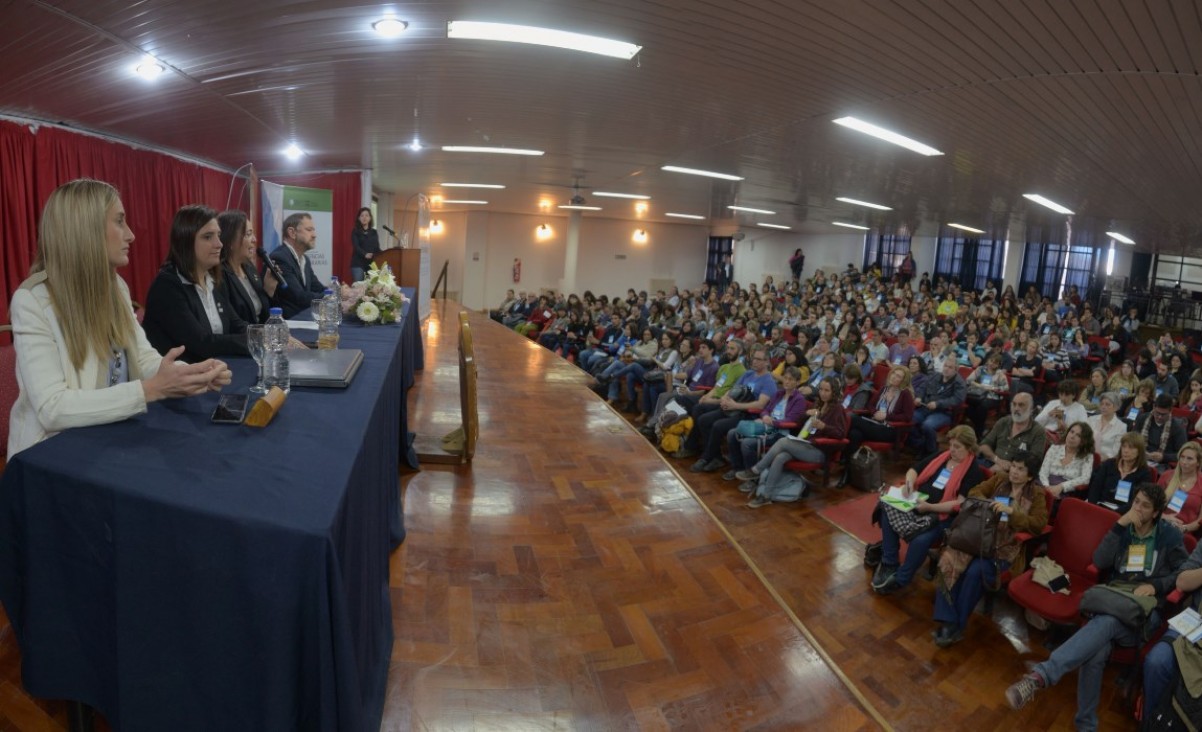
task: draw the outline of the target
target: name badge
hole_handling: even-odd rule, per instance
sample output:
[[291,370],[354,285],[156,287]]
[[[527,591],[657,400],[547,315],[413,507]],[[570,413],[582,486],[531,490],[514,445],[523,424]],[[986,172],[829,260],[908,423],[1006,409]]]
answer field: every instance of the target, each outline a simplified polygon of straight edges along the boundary
[[889,403],[887,399],[883,398],[878,401],[877,410],[882,411],[888,412]]
[[718,387],[722,387],[725,383],[727,379],[727,374],[723,373],[718,379],[716,385]]
[[694,383],[700,380],[702,376],[702,372],[698,371],[692,375],[690,381]]
[[1155,396],[1159,397],[1160,396],[1164,393],[1164,389],[1160,387],[1155,388]]
[[1145,572],[1146,566],[1147,553],[1145,545],[1133,545],[1129,547],[1126,568],[1126,572]]
[[1130,393],[1130,390],[1126,387],[1122,387],[1118,390],[1121,396],[1125,396]]
[[786,406],[786,402],[783,398],[774,408],[772,414],[773,418],[778,421],[782,420],[785,415]]
[[1116,486],[1115,500],[1121,503],[1125,503],[1129,501],[1132,487],[1132,482],[1128,480],[1120,480]]
[[1184,505],[1188,495],[1187,491],[1183,489],[1178,489],[1174,494],[1167,507],[1168,510],[1174,513],[1179,513]]
[[945,467],[940,472],[933,484],[934,489],[942,490],[947,484],[951,476],[951,471]]
[[900,365],[902,363],[902,359],[901,356],[898,356],[893,359],[893,363],[896,365]]
[[[994,503],[998,503],[1004,506],[1009,506],[1011,503],[1011,496],[998,496],[993,499]],[[1009,515],[1005,513],[1000,513],[1000,522],[1008,522]]]
[[980,383],[983,385],[988,386],[992,384],[992,375],[985,374],[981,376]]
[[1128,413],[1127,419],[1131,421],[1135,420],[1139,414],[1139,407],[1132,407]]
[[847,395],[844,399],[842,404],[845,409],[849,407],[852,399],[852,395]]

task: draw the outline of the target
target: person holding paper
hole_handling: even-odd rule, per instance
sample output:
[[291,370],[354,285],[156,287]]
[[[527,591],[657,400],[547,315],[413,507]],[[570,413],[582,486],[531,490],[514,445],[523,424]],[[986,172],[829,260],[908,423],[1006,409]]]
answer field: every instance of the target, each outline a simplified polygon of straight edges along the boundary
[[1202,446],[1195,442],[1189,442],[1182,447],[1177,456],[1178,460],[1176,468],[1161,477],[1160,484],[1164,487],[1168,503],[1165,519],[1184,533],[1197,533],[1202,521],[1202,472],[1199,468],[1202,463]]
[[913,496],[917,493],[926,494],[927,498],[917,500],[913,510],[921,514],[934,514],[935,520],[931,527],[909,538],[905,562],[899,563],[901,537],[892,525],[885,512],[881,511],[882,559],[872,578],[871,586],[880,595],[892,594],[908,586],[926,558],[929,550],[950,524],[953,510],[962,503],[969,491],[984,479],[984,472],[973,458],[976,447],[976,436],[971,427],[960,425],[948,431],[948,449],[921,462],[907,471],[902,491],[904,496]]
[[968,619],[982,596],[986,585],[994,585],[1000,573],[1012,567],[1017,572],[1023,571],[1021,547],[1014,534],[1020,532],[1039,534],[1049,520],[1043,490],[1036,478],[1040,457],[1025,451],[1012,458],[1008,472],[999,471],[971,490],[969,496],[993,501],[992,509],[1001,516],[996,535],[996,559],[984,559],[947,546],[940,555],[935,602],[934,619],[941,624],[935,634],[935,644],[943,649],[963,640]]
[[1139,484],[1152,481],[1152,470],[1147,466],[1146,451],[1146,442],[1140,434],[1132,432],[1124,434],[1120,441],[1118,455],[1114,458],[1105,461],[1094,471],[1089,484],[1087,501],[1124,514],[1129,509],[1134,487]]
[[[1123,581],[1137,584],[1134,594],[1161,600],[1175,588],[1178,571],[1188,558],[1181,531],[1161,517],[1167,503],[1163,488],[1155,484],[1141,483],[1135,487],[1130,509],[1119,518],[1094,552],[1093,561],[1105,581]],[[1127,627],[1117,617],[1100,613],[1093,617],[1063,644],[1057,647],[1046,661],[1040,663],[1006,690],[1005,697],[1011,708],[1018,709],[1026,705],[1041,690],[1057,683],[1072,670],[1079,669],[1077,699],[1076,730],[1098,730],[1097,713],[1105,665],[1114,645],[1135,646],[1140,642],[1142,629]],[[1158,610],[1153,610],[1149,620],[1153,625],[1158,623]]]
[[[1143,677],[1144,685],[1144,720],[1151,713],[1161,708],[1165,695],[1172,686],[1172,681],[1180,672],[1173,644],[1182,633],[1178,629],[1171,627],[1149,652],[1144,661]],[[1199,543],[1186,561],[1180,568],[1176,581],[1176,588],[1185,593],[1193,593],[1186,602],[1187,612],[1191,611],[1195,614],[1189,617],[1200,625],[1190,634],[1191,639],[1202,625],[1202,617],[1197,616],[1202,610],[1202,579],[1202,543]]]

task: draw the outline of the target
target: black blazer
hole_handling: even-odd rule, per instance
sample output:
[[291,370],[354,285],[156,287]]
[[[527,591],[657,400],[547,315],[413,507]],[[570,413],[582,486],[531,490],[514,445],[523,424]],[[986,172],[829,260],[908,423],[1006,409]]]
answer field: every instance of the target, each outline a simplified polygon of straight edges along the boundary
[[179,345],[186,347],[180,359],[191,362],[198,362],[212,357],[227,356],[249,356],[246,337],[246,324],[233,309],[222,287],[215,288],[214,297],[222,325],[222,333],[213,333],[199,296],[193,284],[182,280],[173,264],[165,264],[152,282],[147,297],[143,327],[152,346],[162,354]]
[[254,307],[250,296],[239,282],[235,281],[235,273],[228,263],[223,263],[223,281],[220,287],[224,290],[228,300],[237,316],[247,323],[264,323],[267,319],[270,306],[270,300],[259,277],[251,263],[243,263],[241,267],[258,299],[260,307],[259,314],[256,318]]
[[369,269],[371,261],[365,255],[369,253],[374,255],[380,253],[378,234],[375,228],[370,228],[365,231],[359,225],[353,229],[351,237],[352,243],[352,253],[351,266],[364,269]]
[[[305,279],[307,286],[302,284],[301,272],[298,261],[291,251],[287,250],[288,244],[284,243],[271,252],[270,257],[280,270],[285,280],[277,289],[272,299],[272,306],[282,307],[284,319],[290,318],[300,312],[310,308],[312,300],[322,296],[326,286],[318,280],[307,257],[305,259]],[[287,284],[286,289],[283,284]]]

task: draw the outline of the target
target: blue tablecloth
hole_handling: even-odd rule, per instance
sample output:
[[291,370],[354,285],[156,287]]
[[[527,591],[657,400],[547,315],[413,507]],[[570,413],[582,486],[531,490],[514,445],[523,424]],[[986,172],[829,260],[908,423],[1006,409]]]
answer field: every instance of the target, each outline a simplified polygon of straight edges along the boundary
[[[98,708],[119,730],[378,730],[393,637],[387,556],[404,535],[397,478],[399,445],[405,445],[404,394],[420,356],[407,345],[418,328],[412,316],[401,326],[343,326],[342,346],[364,350],[364,364],[347,390],[294,389],[280,415],[265,429],[211,424],[216,395],[153,404],[144,416],[116,424],[70,430],[13,456],[0,482],[0,597],[21,642],[24,686],[34,696],[79,700]],[[226,391],[245,391],[256,377],[253,361],[233,358],[234,383]]]

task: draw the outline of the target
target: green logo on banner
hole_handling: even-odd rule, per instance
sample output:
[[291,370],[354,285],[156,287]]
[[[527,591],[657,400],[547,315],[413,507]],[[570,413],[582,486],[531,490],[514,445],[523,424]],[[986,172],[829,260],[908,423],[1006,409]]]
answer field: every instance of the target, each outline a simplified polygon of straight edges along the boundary
[[332,212],[332,191],[325,189],[317,189],[283,186],[283,195],[286,210],[317,212]]

